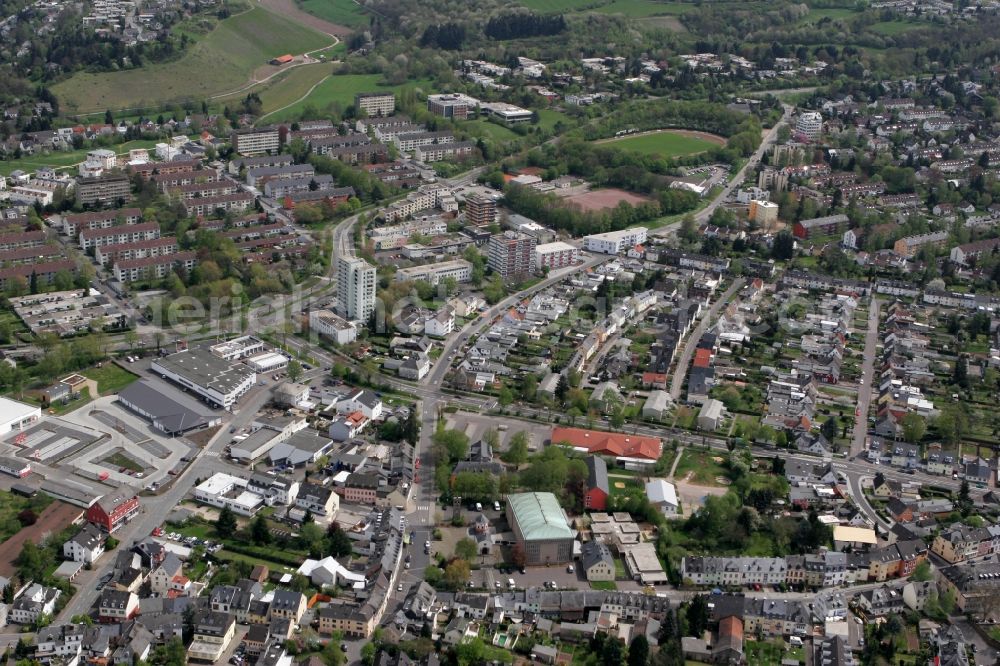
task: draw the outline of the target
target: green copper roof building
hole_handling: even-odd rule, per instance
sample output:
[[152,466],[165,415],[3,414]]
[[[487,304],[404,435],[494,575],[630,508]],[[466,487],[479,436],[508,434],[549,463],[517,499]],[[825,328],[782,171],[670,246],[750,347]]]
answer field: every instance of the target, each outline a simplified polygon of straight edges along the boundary
[[509,495],[507,499],[507,518],[516,538],[517,543],[523,548],[528,565],[570,562],[573,554],[573,544],[576,534],[569,524],[567,517],[554,494],[550,493],[522,493]]

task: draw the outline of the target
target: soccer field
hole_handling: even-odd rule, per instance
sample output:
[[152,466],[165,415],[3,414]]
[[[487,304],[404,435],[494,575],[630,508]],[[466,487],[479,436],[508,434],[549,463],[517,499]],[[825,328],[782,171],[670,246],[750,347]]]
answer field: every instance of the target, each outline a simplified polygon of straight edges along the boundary
[[725,143],[721,137],[714,137],[710,140],[711,135],[688,133],[682,130],[664,130],[656,132],[647,133],[609,140],[601,143],[614,147],[646,154],[658,154],[666,157],[691,155],[704,152]]

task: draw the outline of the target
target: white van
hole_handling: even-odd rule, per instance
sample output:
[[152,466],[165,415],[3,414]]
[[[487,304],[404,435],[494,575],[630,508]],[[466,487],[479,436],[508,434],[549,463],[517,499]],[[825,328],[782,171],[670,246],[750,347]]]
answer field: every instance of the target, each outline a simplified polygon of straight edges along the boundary
[[482,504],[478,502],[477,502],[475,506],[475,510],[478,512],[480,512],[484,509],[482,509]]
[[513,590],[516,586],[515,582],[513,578],[509,578],[508,581],[508,587]]

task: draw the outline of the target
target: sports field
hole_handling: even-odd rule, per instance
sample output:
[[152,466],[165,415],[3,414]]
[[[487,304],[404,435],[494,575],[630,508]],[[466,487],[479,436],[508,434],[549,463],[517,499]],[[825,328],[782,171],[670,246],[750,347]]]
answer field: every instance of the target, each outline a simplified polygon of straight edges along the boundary
[[598,211],[607,210],[617,207],[620,203],[624,202],[634,206],[646,202],[651,198],[615,188],[604,188],[570,196],[566,200],[578,206],[585,211]]
[[116,110],[129,108],[161,106],[165,103],[190,99],[200,100],[217,94],[236,90],[249,82],[254,74],[260,79],[277,70],[267,64],[270,59],[283,54],[299,54],[323,48],[333,41],[330,37],[260,7],[257,7],[221,22],[175,61],[120,72],[92,73],[83,72],[53,86],[53,92],[62,100],[64,109],[70,114],[108,109]]
[[685,156],[704,152],[725,143],[724,138],[705,133],[682,130],[661,130],[652,132],[628,136],[622,138],[605,140],[601,142],[619,148],[647,154],[657,154],[664,157]]
[[336,24],[352,28],[361,28],[369,25],[369,17],[354,0],[300,0],[296,3],[305,11],[318,17]]
[[382,76],[378,74],[360,74],[356,75],[339,75],[331,76],[320,83],[309,96],[267,119],[272,122],[277,122],[298,119],[305,108],[310,107],[318,112],[322,112],[332,104],[339,104],[342,108],[353,104],[355,95],[360,92],[391,91],[398,92],[408,87],[419,88],[429,92],[432,83],[426,80],[408,82],[398,86],[381,85]]

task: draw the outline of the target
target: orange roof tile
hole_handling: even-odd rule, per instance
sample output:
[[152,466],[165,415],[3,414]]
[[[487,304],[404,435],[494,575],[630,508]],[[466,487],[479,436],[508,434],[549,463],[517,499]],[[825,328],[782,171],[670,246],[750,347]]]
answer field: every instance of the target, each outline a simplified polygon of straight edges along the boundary
[[657,460],[662,452],[662,440],[658,438],[573,428],[557,427],[552,429],[551,442],[555,444],[568,444],[573,447],[585,449],[591,453],[599,453],[623,457],[645,458],[651,460]]

